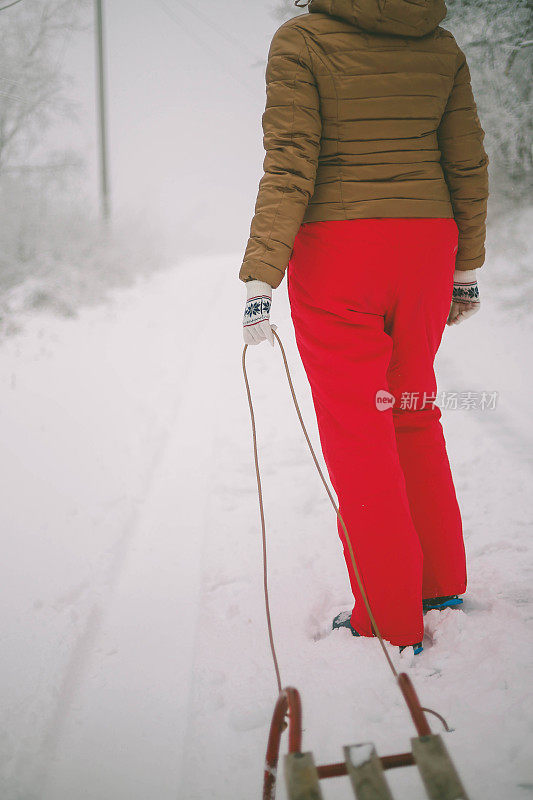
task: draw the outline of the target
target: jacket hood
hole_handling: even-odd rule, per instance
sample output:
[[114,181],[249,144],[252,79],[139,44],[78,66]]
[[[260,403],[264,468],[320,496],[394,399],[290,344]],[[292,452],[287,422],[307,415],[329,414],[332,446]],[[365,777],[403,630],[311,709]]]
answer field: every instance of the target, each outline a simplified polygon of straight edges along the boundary
[[422,37],[433,31],[446,16],[447,10],[444,0],[311,0],[307,8],[310,13],[316,12],[329,14],[356,25],[360,28],[367,31],[382,34],[389,34],[401,36]]

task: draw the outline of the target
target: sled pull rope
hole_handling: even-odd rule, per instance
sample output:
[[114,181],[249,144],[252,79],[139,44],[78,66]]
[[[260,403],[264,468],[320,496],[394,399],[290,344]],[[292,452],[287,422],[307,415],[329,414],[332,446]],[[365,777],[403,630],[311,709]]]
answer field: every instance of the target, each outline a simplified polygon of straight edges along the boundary
[[[305,437],[314,462],[331,503],[340,521],[343,528],[357,582],[375,634],[378,638],[384,654],[396,680],[398,680],[399,675],[391,659],[371,610],[367,595],[358,568],[345,524],[319,463],[305,426],[295,392],[284,348],[280,338],[275,330],[272,331],[280,346],[288,381],[296,411]],[[282,691],[281,683],[273,639],[268,597],[267,563],[266,558],[266,537],[261,483],[258,460],[255,420],[245,361],[248,345],[245,344],[242,357],[243,369],[251,415],[255,464],[258,488],[263,544],[264,588],[267,613],[267,621],[272,653],[274,661],[279,692]]]
[[[405,688],[393,663],[373,615],[356,561],[346,526],[318,461],[304,422],[296,396],[284,348],[280,338],[276,331],[271,330],[279,343],[287,377],[294,404],[303,432],[316,467],[331,503],[338,517],[343,528],[357,582],[374,632],[378,639],[388,664],[406,700]],[[259,466],[255,418],[246,367],[246,353],[249,345],[245,344],[242,356],[242,364],[251,418],[255,467],[257,482],[262,534],[263,558],[263,576],[265,603],[268,631],[279,695],[282,691],[282,685],[273,636],[269,603],[266,534],[261,481]],[[425,707],[423,710],[436,716],[442,721],[445,729],[449,730],[446,720],[439,714]]]

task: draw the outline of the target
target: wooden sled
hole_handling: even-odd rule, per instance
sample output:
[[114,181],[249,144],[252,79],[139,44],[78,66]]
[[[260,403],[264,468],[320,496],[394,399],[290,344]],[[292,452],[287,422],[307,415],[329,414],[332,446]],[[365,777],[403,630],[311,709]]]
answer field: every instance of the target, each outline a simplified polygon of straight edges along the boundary
[[441,736],[432,733],[411,681],[403,672],[399,677],[399,684],[408,705],[419,736],[411,739],[412,752],[380,757],[372,743],[362,743],[343,747],[344,761],[339,763],[316,766],[311,752],[302,752],[302,720],[300,696],[295,688],[289,687],[282,691],[276,704],[271,725],[265,767],[263,790],[263,800],[274,800],[281,734],[287,726],[285,716],[289,718],[289,752],[284,758],[284,772],[289,800],[324,800],[319,781],[329,777],[348,776],[357,800],[394,800],[385,776],[386,770],[413,765],[417,766],[429,800],[469,800]]

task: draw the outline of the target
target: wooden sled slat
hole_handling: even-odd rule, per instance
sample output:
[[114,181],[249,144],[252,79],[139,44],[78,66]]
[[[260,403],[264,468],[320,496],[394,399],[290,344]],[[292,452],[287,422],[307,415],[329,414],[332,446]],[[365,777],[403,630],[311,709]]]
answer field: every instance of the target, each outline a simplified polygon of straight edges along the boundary
[[289,800],[323,800],[323,795],[320,787],[318,775],[311,751],[304,753],[290,753],[285,756],[284,770],[288,796]]
[[381,761],[372,742],[346,746],[343,749],[347,769],[357,800],[393,800],[391,792],[387,783]]
[[413,755],[430,800],[470,800],[462,784],[458,774],[440,735],[433,734],[411,739]]

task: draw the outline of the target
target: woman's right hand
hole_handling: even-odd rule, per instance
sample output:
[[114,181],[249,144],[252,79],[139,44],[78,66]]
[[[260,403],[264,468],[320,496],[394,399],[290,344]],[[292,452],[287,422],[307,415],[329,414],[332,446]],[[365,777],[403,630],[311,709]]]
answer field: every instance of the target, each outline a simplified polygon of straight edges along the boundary
[[254,279],[246,282],[247,294],[243,322],[243,335],[245,344],[258,344],[262,341],[267,340],[274,346],[275,341],[273,332],[277,327],[270,324],[270,313],[272,298],[272,288],[268,283]]

